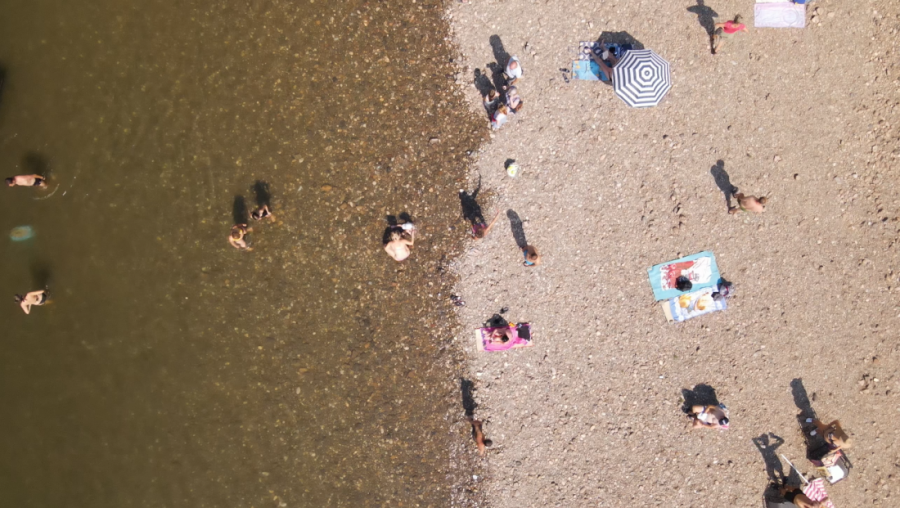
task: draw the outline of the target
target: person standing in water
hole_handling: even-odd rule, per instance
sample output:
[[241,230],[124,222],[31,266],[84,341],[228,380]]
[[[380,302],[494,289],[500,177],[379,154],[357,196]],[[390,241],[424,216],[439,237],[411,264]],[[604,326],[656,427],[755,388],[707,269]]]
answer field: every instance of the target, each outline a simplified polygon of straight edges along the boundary
[[250,216],[254,220],[260,220],[266,218],[273,220],[275,219],[274,215],[270,212],[268,204],[264,204],[252,212]]
[[416,229],[411,221],[399,226],[391,226],[389,240],[384,246],[385,251],[394,259],[399,262],[408,258],[410,254],[410,247],[414,246],[414,241]]
[[252,250],[247,241],[247,235],[253,230],[245,224],[237,224],[232,227],[228,240],[230,245],[239,250],[244,250],[248,251]]
[[486,439],[482,428],[483,424],[481,420],[476,420],[471,417],[466,418],[470,423],[472,427],[472,437],[475,442],[479,452],[479,455],[483,456],[487,447],[491,447],[493,443],[490,439]]
[[7,186],[12,187],[16,186],[31,187],[46,187],[46,178],[43,176],[35,174],[29,175],[19,175],[5,179]]
[[17,294],[15,296],[15,300],[26,314],[30,314],[31,306],[41,306],[45,304],[49,298],[49,293],[45,288],[44,290],[34,291],[28,293],[24,296]]

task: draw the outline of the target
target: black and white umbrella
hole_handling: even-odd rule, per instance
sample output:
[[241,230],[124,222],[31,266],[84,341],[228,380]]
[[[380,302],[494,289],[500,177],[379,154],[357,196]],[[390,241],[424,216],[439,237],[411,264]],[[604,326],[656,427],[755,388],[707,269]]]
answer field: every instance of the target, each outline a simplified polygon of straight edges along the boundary
[[671,80],[669,63],[651,50],[632,50],[626,52],[613,68],[613,83],[616,94],[628,105],[636,108],[656,106],[671,88]]

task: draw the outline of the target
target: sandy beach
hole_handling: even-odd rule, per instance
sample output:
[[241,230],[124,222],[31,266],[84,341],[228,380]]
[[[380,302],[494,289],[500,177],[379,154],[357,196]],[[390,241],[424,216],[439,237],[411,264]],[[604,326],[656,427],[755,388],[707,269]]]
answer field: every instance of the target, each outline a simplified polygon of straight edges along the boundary
[[[898,126],[900,122],[897,53],[900,4],[883,0],[853,2],[821,1],[808,5],[806,29],[754,29],[752,2],[709,2],[720,23],[741,12],[750,31],[732,38],[717,56],[710,54],[707,35],[688,2],[475,0],[450,5],[447,12],[461,56],[457,82],[488,129],[474,77],[496,59],[497,47],[521,60],[525,73],[517,85],[526,106],[477,153],[469,191],[481,178],[485,216],[503,213],[486,239],[471,242],[453,267],[460,279],[456,291],[468,304],[458,309],[462,328],[454,340],[468,355],[468,376],[475,384],[476,414],[495,445],[478,464],[467,492],[478,504],[495,508],[610,506],[757,506],[775,465],[764,457],[783,453],[804,472],[812,472],[796,417],[798,392],[805,391],[821,420],[839,419],[854,439],[851,477],[827,489],[836,507],[891,506],[900,493],[900,449],[895,422],[900,408],[898,328],[900,285]],[[581,41],[596,40],[603,32],[624,32],[671,62],[673,88],[658,108],[629,109],[605,83],[563,80]],[[646,271],[652,265],[705,250],[714,251],[722,275],[736,284],[728,309],[681,323],[667,323],[652,294]],[[506,306],[508,320],[533,324],[535,347],[500,353],[477,353],[471,331]],[[710,384],[732,413],[729,431],[689,430],[680,395],[698,383]],[[740,192],[770,199],[765,214],[730,214],[710,169],[723,169]],[[541,267],[524,268],[508,217],[520,217],[527,240],[544,254]],[[503,170],[506,159],[515,159],[521,168],[514,179]],[[469,425],[462,419],[455,425],[461,440],[469,439]],[[766,439],[781,446],[761,451],[758,445]]]

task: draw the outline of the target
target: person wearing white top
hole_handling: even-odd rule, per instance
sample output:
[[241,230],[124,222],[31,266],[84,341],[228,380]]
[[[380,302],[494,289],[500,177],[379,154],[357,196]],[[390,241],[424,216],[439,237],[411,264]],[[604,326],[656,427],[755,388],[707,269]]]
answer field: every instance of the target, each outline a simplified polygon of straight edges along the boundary
[[504,77],[507,83],[507,86],[512,85],[522,76],[523,70],[519,61],[516,56],[512,56],[508,62],[504,73]]

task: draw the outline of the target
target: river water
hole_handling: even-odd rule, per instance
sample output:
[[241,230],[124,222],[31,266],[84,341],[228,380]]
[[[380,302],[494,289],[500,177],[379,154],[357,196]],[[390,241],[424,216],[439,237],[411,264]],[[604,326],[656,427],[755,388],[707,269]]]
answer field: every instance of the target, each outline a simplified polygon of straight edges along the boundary
[[[6,79],[0,96],[0,165],[7,174],[50,172],[49,189],[5,188],[0,193],[0,286],[3,352],[0,356],[0,505],[22,507],[449,506],[452,486],[465,473],[452,465],[448,443],[460,437],[447,429],[458,414],[459,355],[450,344],[451,311],[444,271],[462,237],[457,198],[470,150],[478,148],[485,131],[452,90],[454,67],[438,0],[296,1],[31,0],[7,2],[0,23],[0,63]],[[255,204],[254,183],[267,182],[276,221],[253,225],[252,252],[237,252],[225,242],[235,215]],[[386,215],[406,211],[416,217],[420,232],[410,261],[397,265],[380,249]],[[53,300],[25,316],[11,297],[49,284]],[[11,242],[4,232],[29,224],[36,235],[26,242]]]

